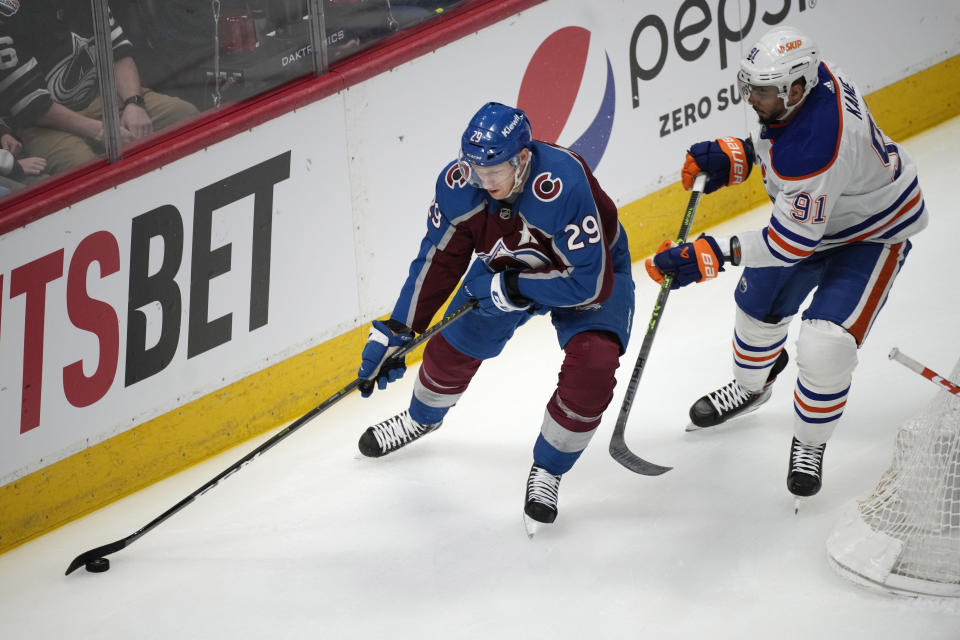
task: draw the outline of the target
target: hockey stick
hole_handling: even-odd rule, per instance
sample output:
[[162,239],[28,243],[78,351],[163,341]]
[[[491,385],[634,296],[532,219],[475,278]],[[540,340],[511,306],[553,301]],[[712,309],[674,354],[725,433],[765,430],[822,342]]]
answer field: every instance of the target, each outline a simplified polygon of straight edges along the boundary
[[952,394],[960,396],[960,386],[941,376],[925,366],[900,352],[898,348],[894,347],[889,353],[888,358],[899,362],[932,382]]
[[[66,570],[66,576],[78,568],[92,562],[103,571],[110,568],[105,556],[125,548],[194,501],[199,496],[214,488],[222,480],[233,474],[283,440],[321,413],[328,409],[360,386],[361,379],[357,378],[319,405],[292,423],[282,429],[268,440],[156,518],[132,534],[115,542],[95,548],[80,554],[72,561]],[[477,300],[470,300],[406,345],[398,350],[392,355],[405,355],[462,316],[477,304]]]
[[[610,441],[609,452],[614,459],[628,469],[639,474],[651,476],[661,475],[673,468],[658,465],[647,461],[631,452],[625,441],[624,432],[635,395],[659,325],[659,321],[670,293],[673,279],[673,274],[665,274],[631,378],[627,388],[616,424]],[[677,245],[685,242],[694,218],[706,181],[706,174],[701,173],[695,178],[692,191],[676,241]]]

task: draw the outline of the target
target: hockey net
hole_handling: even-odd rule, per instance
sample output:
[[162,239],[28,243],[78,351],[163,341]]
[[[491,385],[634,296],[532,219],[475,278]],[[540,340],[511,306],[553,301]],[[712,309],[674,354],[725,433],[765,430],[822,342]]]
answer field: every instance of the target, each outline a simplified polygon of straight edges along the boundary
[[[918,596],[960,597],[960,397],[940,390],[930,404],[897,433],[893,463],[883,474],[872,495],[853,504],[827,540],[827,552],[832,565],[844,576],[862,585],[898,594]],[[960,382],[960,360],[948,376],[951,381]]]

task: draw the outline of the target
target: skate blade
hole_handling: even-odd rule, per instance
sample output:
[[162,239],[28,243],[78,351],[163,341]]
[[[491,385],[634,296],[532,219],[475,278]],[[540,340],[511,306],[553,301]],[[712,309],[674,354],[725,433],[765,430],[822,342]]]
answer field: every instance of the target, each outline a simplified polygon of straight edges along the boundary
[[535,520],[531,518],[523,511],[523,520],[524,526],[528,539],[532,539],[541,531],[543,527],[548,526],[547,524]]
[[794,515],[798,515],[801,506],[808,501],[811,497],[806,497],[794,496]]

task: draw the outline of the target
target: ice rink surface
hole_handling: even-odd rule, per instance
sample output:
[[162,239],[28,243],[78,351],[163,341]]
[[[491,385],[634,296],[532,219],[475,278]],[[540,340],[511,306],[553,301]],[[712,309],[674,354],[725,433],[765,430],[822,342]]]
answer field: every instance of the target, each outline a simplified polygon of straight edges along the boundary
[[[608,457],[608,442],[658,289],[636,262],[637,304],[633,341],[621,362],[618,390],[591,446],[561,484],[559,517],[555,525],[528,541],[520,517],[532,446],[562,357],[547,316],[523,327],[499,358],[484,364],[470,389],[439,431],[383,460],[360,459],[355,444],[363,429],[406,408],[416,370],[372,399],[350,396],[110,560],[110,572],[63,574],[70,560],[85,550],[123,538],[137,530],[235,462],[272,432],[0,556],[0,639],[84,639],[347,638],[485,638],[831,639],[836,638],[955,640],[960,637],[960,603],[887,597],[864,590],[834,573],[827,562],[824,543],[846,505],[870,492],[891,459],[895,432],[938,393],[931,383],[886,358],[892,346],[946,375],[960,356],[960,287],[956,284],[960,212],[950,192],[959,177],[960,117],[904,142],[919,164],[921,184],[931,215],[863,349],[843,420],[826,450],[823,491],[796,514],[784,483],[792,424],[793,361],[781,376],[768,405],[741,420],[713,431],[685,433],[688,407],[697,397],[729,381],[734,288],[740,271],[732,267],[717,280],[672,293],[631,413],[626,440],[637,454],[675,469],[655,479],[632,474]],[[723,235],[764,225],[769,212],[765,206],[712,230]],[[787,342],[792,355],[799,323],[796,319]]]

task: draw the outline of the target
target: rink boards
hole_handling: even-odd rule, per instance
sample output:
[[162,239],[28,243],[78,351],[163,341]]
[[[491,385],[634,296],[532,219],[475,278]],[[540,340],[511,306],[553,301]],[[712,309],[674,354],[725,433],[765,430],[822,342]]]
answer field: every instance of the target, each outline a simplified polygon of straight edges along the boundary
[[[519,104],[530,112],[536,136],[579,149],[620,208],[635,260],[675,233],[687,198],[675,181],[685,147],[696,140],[746,132],[750,117],[736,101],[732,71],[744,45],[762,34],[764,19],[785,21],[813,31],[825,49],[860,81],[877,121],[894,139],[902,139],[958,113],[960,61],[943,17],[944,33],[925,33],[906,59],[879,44],[846,41],[844,8],[742,2],[749,23],[674,7],[672,2],[645,3],[644,10],[621,7],[599,16],[571,1],[551,1],[468,36],[0,236],[0,552],[305,412],[352,380],[368,321],[388,313],[421,236],[436,173],[453,155],[465,119],[487,98]],[[760,203],[765,197],[757,179],[738,189],[724,190],[704,199],[693,234]],[[884,19],[902,26],[919,19],[892,2]],[[942,2],[941,15],[960,10]]]

